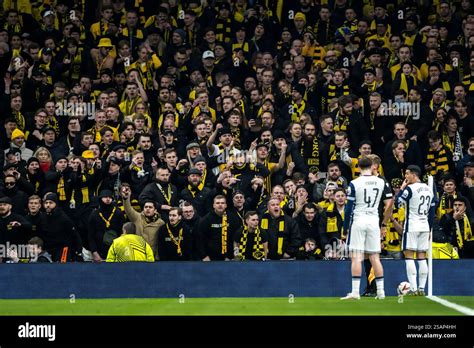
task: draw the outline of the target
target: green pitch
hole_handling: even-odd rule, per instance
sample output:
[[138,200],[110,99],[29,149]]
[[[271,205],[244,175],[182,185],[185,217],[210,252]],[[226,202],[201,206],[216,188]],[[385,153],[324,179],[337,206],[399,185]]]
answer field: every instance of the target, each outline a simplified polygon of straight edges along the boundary
[[[319,297],[317,298],[296,298],[292,300],[288,298],[209,298],[153,299],[76,299],[74,304],[68,299],[36,300],[0,300],[0,315],[321,315],[325,316],[338,315],[387,315],[391,316],[402,315],[463,315],[458,312],[422,297],[405,297],[403,303],[398,303],[398,297],[388,297],[383,301],[372,298],[363,298],[358,301],[342,301],[338,298],[331,298]],[[474,309],[474,297],[453,297],[447,296],[443,298],[463,306]]]

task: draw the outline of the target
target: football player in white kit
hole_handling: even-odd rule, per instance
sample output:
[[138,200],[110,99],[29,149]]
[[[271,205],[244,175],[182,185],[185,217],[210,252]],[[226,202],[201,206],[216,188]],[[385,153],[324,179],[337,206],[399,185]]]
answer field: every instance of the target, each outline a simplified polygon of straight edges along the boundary
[[[433,189],[420,181],[421,169],[415,165],[409,165],[405,172],[405,179],[395,200],[395,205],[398,207],[405,204],[405,221],[402,240],[402,247],[405,257],[407,277],[410,284],[410,294],[423,296],[428,274],[428,266],[426,258],[426,253],[429,248],[429,242],[430,229],[434,219],[436,202],[434,196]],[[417,269],[415,263],[415,251],[419,269],[418,274],[419,287],[417,289]]]
[[[386,224],[390,218],[392,197],[392,193],[389,185],[383,179],[372,174],[372,162],[368,157],[363,157],[358,160],[358,165],[361,171],[361,176],[350,183],[349,187],[348,202],[345,209],[344,229],[348,236],[348,244],[351,257],[352,292],[340,299],[360,299],[360,284],[362,268],[362,263],[364,259],[364,255],[368,255],[370,261],[374,270],[376,280],[377,294],[376,299],[385,299],[383,272],[383,268],[379,256],[381,249],[381,237],[385,235],[386,231]],[[384,214],[382,228],[380,228],[379,205],[382,199],[384,203]]]

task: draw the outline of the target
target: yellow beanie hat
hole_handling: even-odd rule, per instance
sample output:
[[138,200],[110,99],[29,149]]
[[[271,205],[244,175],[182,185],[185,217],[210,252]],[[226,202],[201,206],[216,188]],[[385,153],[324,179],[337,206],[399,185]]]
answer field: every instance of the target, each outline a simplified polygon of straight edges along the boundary
[[12,133],[11,138],[11,140],[13,140],[19,137],[25,137],[25,135],[20,129],[16,128]]

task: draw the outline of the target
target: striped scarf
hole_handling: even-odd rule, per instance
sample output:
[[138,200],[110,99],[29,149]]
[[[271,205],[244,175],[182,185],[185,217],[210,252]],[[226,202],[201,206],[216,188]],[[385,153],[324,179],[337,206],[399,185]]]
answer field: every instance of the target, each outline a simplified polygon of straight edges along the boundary
[[224,212],[223,216],[222,217],[222,228],[221,241],[222,245],[221,248],[221,252],[224,256],[227,252],[227,246],[228,228],[227,213]]
[[459,249],[462,249],[465,241],[471,241],[473,237],[472,234],[471,226],[469,220],[469,219],[465,213],[465,215],[463,219],[463,234],[460,227],[459,221],[455,221],[456,229],[456,236],[457,242]]
[[[277,218],[280,219],[278,226],[278,234],[277,251],[278,255],[283,255],[283,236],[285,229],[285,225],[284,214],[282,210],[281,213],[280,217]],[[269,226],[269,222],[268,217],[264,217],[261,222],[261,228],[267,230]]]
[[59,201],[65,201],[66,199],[65,185],[64,180],[64,178],[61,174],[61,176],[58,183],[57,188],[57,192],[59,196]]
[[448,132],[443,132],[442,137],[442,143],[452,152],[453,156],[453,160],[454,162],[458,162],[463,156],[461,137],[458,131],[457,130],[454,137],[451,141],[451,139],[447,133]]
[[[253,252],[252,256],[257,260],[261,260],[264,256],[264,251],[260,229],[258,226],[252,234],[254,238],[253,248]],[[239,243],[239,258],[244,261],[246,256],[245,256],[248,239],[249,231],[247,226],[245,226],[241,237]]]
[[440,203],[437,209],[437,218],[440,219],[443,215],[451,213],[453,210],[454,198],[455,200],[458,196],[455,192],[451,195],[447,193],[443,193],[440,200]]
[[306,104],[304,100],[302,100],[301,103],[301,105],[299,106],[294,102],[293,101],[289,109],[289,112],[291,116],[291,121],[294,122],[298,123],[300,122],[300,118],[304,111],[306,107]]

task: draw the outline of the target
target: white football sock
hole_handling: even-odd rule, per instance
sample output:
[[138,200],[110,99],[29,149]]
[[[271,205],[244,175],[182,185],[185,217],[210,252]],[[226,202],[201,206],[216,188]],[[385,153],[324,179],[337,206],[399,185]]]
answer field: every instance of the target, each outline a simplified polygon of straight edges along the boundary
[[361,277],[354,277],[353,275],[352,280],[352,294],[357,295],[361,294],[360,293],[360,287]]
[[419,272],[418,277],[419,283],[419,287],[420,289],[424,289],[425,287],[428,275],[428,267],[426,258],[421,260],[418,260]]
[[417,289],[417,271],[415,263],[416,262],[412,259],[407,259],[405,260],[406,264],[406,271],[409,283],[410,283],[410,287],[412,291],[416,291]]
[[384,278],[383,276],[381,277],[377,277],[376,279],[377,295],[384,295]]

